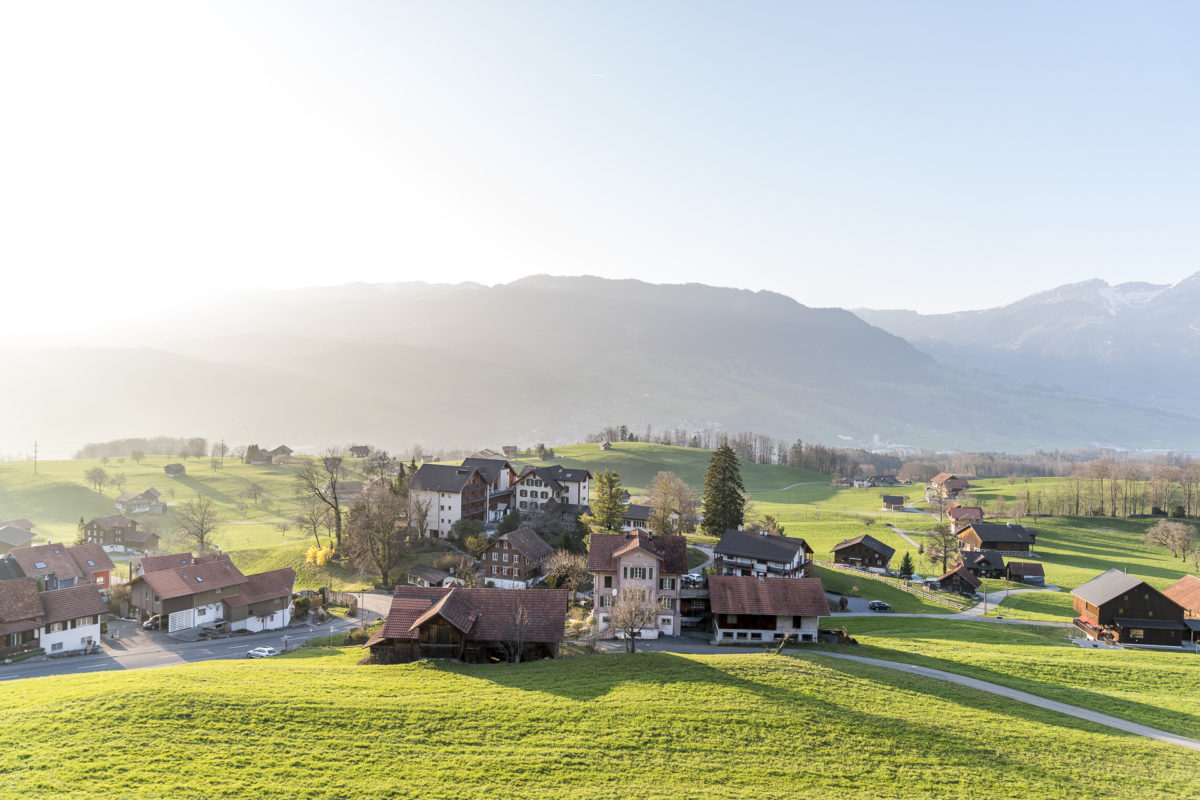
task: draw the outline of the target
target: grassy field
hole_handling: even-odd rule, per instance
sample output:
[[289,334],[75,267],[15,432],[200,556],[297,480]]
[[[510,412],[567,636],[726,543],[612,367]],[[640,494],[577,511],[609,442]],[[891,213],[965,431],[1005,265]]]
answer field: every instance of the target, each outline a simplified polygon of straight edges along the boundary
[[867,574],[857,575],[852,573],[816,566],[814,570],[814,576],[819,578],[827,591],[872,600],[879,600],[889,603],[894,613],[953,613],[955,609],[928,601],[894,586],[872,578]]
[[[355,667],[360,650],[309,650],[263,662],[213,662],[145,671],[10,682],[0,717],[0,792],[7,796],[202,798],[224,797],[307,798],[451,796],[461,798],[526,797],[658,798],[701,797],[790,798],[1162,798],[1200,795],[1196,754],[977,692],[862,665],[808,656],[639,654],[586,657],[513,666],[469,666],[435,663],[388,667]],[[1081,779],[1103,765],[1101,781]],[[104,735],[96,736],[96,719],[104,720]]]
[[900,618],[857,618],[839,620],[863,645],[861,655],[911,663],[962,674],[1088,708],[1194,738],[1200,738],[1200,658],[1193,653],[1133,650],[1122,651],[1086,649],[1067,643],[1071,628],[1001,625],[978,622]]

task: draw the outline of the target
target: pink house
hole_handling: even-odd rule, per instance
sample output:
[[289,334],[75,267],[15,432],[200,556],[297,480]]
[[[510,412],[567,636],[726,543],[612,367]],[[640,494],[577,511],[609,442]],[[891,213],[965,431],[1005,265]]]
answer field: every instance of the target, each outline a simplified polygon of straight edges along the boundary
[[641,638],[654,639],[661,635],[678,636],[681,628],[680,603],[681,576],[687,572],[687,547],[685,537],[677,535],[656,537],[645,530],[636,529],[627,533],[611,534],[591,534],[587,568],[593,574],[596,600],[594,612],[601,637],[612,638],[619,633],[611,629],[608,612],[621,590],[631,588],[644,591],[656,599],[659,612],[653,626],[648,626],[640,632]]

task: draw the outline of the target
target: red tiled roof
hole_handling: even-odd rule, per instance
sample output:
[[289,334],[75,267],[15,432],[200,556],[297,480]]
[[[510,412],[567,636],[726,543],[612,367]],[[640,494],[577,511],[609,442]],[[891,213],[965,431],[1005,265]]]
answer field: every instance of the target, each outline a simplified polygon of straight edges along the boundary
[[[27,620],[36,620],[42,616],[43,609],[39,596],[37,581],[32,578],[20,578],[13,580],[0,582],[0,623],[14,624]],[[23,630],[28,628],[18,628]]]
[[[15,548],[10,551],[11,557],[17,562],[26,577],[46,576],[52,574],[59,579],[84,578],[84,573],[71,556],[66,545],[57,543]],[[89,572],[86,577],[90,579],[91,576]]]
[[1200,577],[1192,575],[1187,575],[1163,591],[1164,595],[1181,606],[1192,614],[1200,614]]
[[90,578],[95,572],[112,571],[116,567],[101,545],[94,543],[86,543],[72,546],[66,549],[82,572]]
[[136,579],[145,581],[152,589],[159,599],[168,599],[196,594],[218,588],[224,588],[246,584],[247,579],[229,560],[221,560],[148,573]]
[[947,513],[952,519],[957,520],[966,517],[982,520],[983,516],[983,511],[981,507],[955,506],[948,509]]
[[470,633],[478,614],[463,593],[452,588],[445,595],[422,614],[410,625],[409,632],[416,632],[420,625],[436,616],[440,616],[464,633]]
[[146,556],[141,559],[139,564],[143,573],[147,573],[216,561],[228,561],[230,557],[226,554],[218,554],[206,556],[194,556],[190,553],[181,553],[153,556]]
[[523,609],[527,617],[523,627],[522,637],[528,642],[559,642],[563,640],[567,605],[567,592],[563,590],[495,589],[483,588],[398,586],[387,619],[377,639],[414,639],[418,636],[414,623],[432,610],[433,606],[452,592],[455,596],[452,614],[459,615],[460,609],[468,609],[476,616],[466,637],[475,641],[503,641],[511,636],[514,620]]
[[238,595],[225,598],[224,602],[231,607],[236,607],[291,596],[296,573],[291,567],[274,570],[246,576],[246,581]]
[[44,624],[67,621],[94,615],[101,615],[108,612],[108,607],[94,584],[86,583],[72,587],[43,592],[39,595],[44,609]]
[[616,570],[615,557],[640,547],[662,559],[661,571],[665,574],[682,574],[687,572],[687,546],[684,536],[674,535],[656,537],[638,528],[628,533],[616,534],[591,534],[588,557],[588,570],[592,572],[611,572]]
[[713,576],[709,577],[710,603],[713,612],[721,614],[747,614],[813,616],[829,616],[829,606],[821,581],[817,578],[768,578],[724,576]]

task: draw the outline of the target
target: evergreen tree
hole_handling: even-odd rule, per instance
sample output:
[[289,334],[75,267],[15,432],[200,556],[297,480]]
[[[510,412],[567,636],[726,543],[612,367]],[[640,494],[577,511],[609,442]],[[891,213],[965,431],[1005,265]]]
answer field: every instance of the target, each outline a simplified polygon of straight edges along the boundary
[[707,535],[719,537],[727,530],[734,530],[744,523],[745,491],[737,456],[729,445],[725,443],[713,453],[704,479],[703,498],[704,518],[702,528]]
[[518,529],[521,525],[522,520],[519,509],[513,507],[502,518],[497,526],[496,532],[497,536],[506,534]]
[[621,498],[623,492],[619,474],[607,469],[597,474],[595,488],[590,505],[593,519],[592,523],[597,530],[620,531],[622,527],[622,517],[626,509]]
[[906,551],[902,560],[899,571],[901,577],[906,579],[911,577],[915,568],[910,552]]

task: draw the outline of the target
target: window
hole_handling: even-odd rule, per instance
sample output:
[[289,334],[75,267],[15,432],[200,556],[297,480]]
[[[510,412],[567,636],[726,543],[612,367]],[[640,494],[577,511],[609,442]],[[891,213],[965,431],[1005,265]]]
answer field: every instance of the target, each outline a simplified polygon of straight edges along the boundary
[[43,562],[38,561],[40,562],[35,562],[35,565],[34,565],[36,569],[44,569],[46,568],[46,564],[47,563]]
[[495,576],[498,572],[498,568],[496,565],[492,565],[491,570],[491,574]]
[[607,575],[603,579],[603,588],[612,589],[612,584],[613,576]]
[[519,564],[520,562],[520,558],[519,554],[514,553],[513,556],[513,564]]
[[1130,629],[1130,638],[1136,639],[1140,639],[1144,638],[1144,629]]
[[628,572],[627,578],[643,580],[647,578],[647,568],[642,566],[633,566],[627,568]]
[[207,609],[203,607],[196,609],[197,616],[205,616],[207,612]]
[[673,611],[676,607],[676,598],[670,597],[662,597],[658,599],[660,608]]
[[505,563],[509,563],[509,555],[508,553],[504,553],[502,557],[502,561]]
[[668,628],[672,627],[672,619],[669,617],[664,617],[659,620],[659,627]]
[[659,589],[670,591],[676,589],[676,579],[672,578],[659,578]]
[[610,596],[601,596],[599,599],[599,603],[600,607],[612,607],[613,598]]
[[610,617],[607,615],[602,615],[600,619],[601,619],[601,623],[606,624],[610,621]]
[[509,569],[511,568],[507,567],[503,567],[503,574],[504,576],[508,576],[510,574]]
[[498,559],[498,553],[494,550],[491,555],[491,560],[493,561],[497,561]]
[[63,650],[64,644],[60,642],[54,643],[51,647],[51,652],[55,652]]
[[94,567],[96,565],[95,564],[94,560],[88,560],[87,563],[90,566]]

